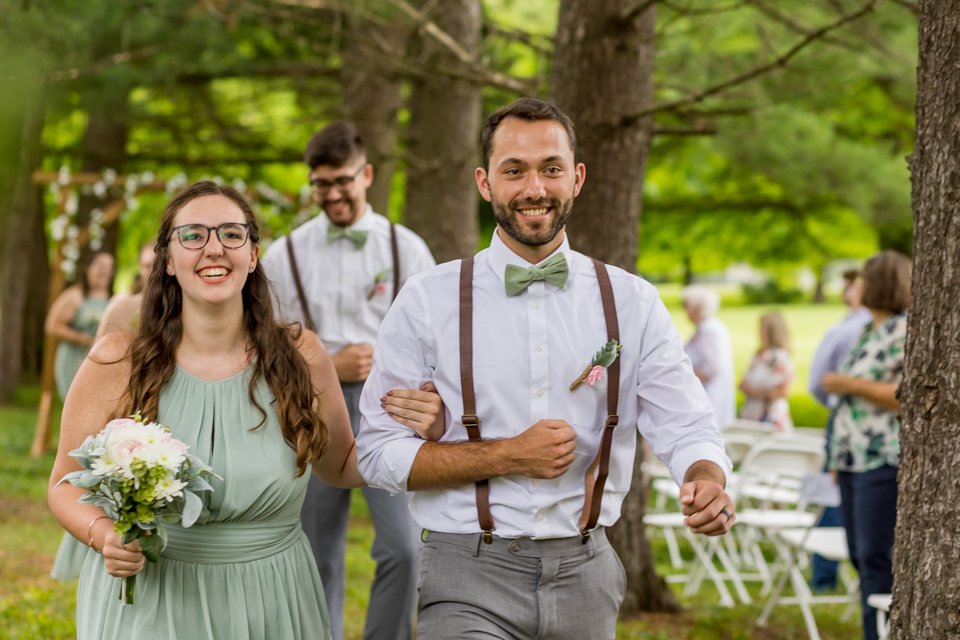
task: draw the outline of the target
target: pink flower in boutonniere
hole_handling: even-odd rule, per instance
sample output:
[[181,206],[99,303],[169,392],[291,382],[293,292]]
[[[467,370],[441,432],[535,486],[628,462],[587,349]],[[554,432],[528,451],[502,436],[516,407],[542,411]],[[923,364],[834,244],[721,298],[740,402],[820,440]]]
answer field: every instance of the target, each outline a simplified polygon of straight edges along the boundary
[[368,294],[367,301],[372,300],[374,296],[386,293],[387,289],[387,285],[391,272],[390,268],[379,272],[375,275],[373,286]]
[[605,368],[599,365],[595,365],[590,371],[585,380],[586,384],[590,386],[594,386],[602,380]]
[[591,362],[575,380],[571,384],[569,388],[573,392],[581,383],[585,382],[590,386],[596,386],[602,379],[604,370],[614,363],[620,353],[622,346],[617,340],[609,340],[594,356]]

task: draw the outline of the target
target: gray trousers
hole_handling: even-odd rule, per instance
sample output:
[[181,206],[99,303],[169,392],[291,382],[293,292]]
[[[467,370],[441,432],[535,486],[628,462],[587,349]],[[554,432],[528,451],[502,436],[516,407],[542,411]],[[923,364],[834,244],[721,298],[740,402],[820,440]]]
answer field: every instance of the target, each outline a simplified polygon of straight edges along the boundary
[[[412,520],[408,508],[409,498],[404,494],[392,496],[386,491],[367,487],[363,489],[375,530],[375,537],[371,554],[376,563],[376,574],[371,588],[364,633],[365,640],[406,640],[411,639],[416,596],[416,570],[419,554],[419,532]],[[333,640],[342,640],[343,636],[346,532],[349,518],[351,491],[332,487],[311,476],[301,515],[302,524],[316,559],[329,612]],[[359,401],[362,383],[342,385],[354,433],[359,428]]]
[[626,580],[623,566],[607,539],[603,529],[596,529],[585,545],[580,537],[548,540],[494,538],[493,544],[482,543],[481,534],[459,534],[425,533],[420,566],[418,640],[484,639],[513,640],[609,640],[615,639],[617,615],[625,594]]

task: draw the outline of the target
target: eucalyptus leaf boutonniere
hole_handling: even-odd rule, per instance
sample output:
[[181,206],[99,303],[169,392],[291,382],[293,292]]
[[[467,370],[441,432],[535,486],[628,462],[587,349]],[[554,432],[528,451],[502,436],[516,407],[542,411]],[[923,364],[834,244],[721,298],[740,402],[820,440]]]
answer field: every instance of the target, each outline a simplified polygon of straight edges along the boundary
[[372,300],[375,295],[385,293],[387,289],[387,283],[391,274],[390,268],[377,273],[375,276],[373,285],[368,295],[367,300]]
[[610,340],[595,354],[591,362],[575,380],[571,384],[569,388],[573,392],[581,383],[585,382],[590,386],[594,386],[602,380],[604,370],[614,363],[620,353],[622,346],[617,340]]

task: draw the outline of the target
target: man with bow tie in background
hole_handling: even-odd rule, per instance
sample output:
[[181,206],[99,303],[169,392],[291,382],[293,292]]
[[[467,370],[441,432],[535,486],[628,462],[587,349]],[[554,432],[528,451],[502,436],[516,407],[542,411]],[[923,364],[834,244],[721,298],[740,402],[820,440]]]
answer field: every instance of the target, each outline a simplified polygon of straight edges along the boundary
[[[363,140],[352,123],[340,122],[328,125],[311,138],[304,153],[315,203],[322,209],[318,215],[272,244],[263,261],[277,296],[279,318],[286,322],[298,321],[318,334],[330,355],[339,377],[354,429],[359,427],[359,395],[371,368],[378,328],[400,287],[411,276],[436,264],[425,242],[413,232],[373,211],[365,197],[374,177],[374,167],[367,161]],[[364,636],[365,640],[405,640],[411,637],[419,546],[416,530],[410,518],[407,497],[372,488],[364,488],[376,535],[371,554],[378,564],[372,587]],[[312,476],[301,518],[317,560],[325,592],[334,640],[342,640],[346,535],[351,491],[330,487]]]
[[[682,342],[654,287],[640,278],[571,250],[564,228],[587,171],[576,159],[576,138],[572,121],[552,104],[525,97],[489,116],[482,135],[483,159],[475,177],[481,195],[492,204],[497,225],[489,248],[466,260],[442,264],[410,279],[380,330],[376,363],[360,400],[363,417],[357,443],[359,469],[369,483],[396,492],[412,491],[411,511],[422,532],[418,639],[493,638],[614,639],[617,615],[625,590],[625,573],[603,530],[616,521],[631,479],[638,429],[681,484],[681,503],[692,531],[709,535],[725,534],[735,520],[735,508],[724,488],[730,465],[707,397],[683,351]],[[383,392],[424,380],[433,380],[449,413],[445,433],[415,432],[394,422],[378,405]],[[604,211],[582,212],[603,224]]]

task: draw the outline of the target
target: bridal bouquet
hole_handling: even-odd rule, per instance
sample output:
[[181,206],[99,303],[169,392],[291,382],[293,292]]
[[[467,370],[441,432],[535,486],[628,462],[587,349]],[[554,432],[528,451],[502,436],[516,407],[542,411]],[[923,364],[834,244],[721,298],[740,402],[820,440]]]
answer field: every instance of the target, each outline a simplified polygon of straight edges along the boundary
[[[114,521],[114,530],[121,535],[124,545],[140,538],[141,548],[148,561],[156,562],[166,544],[167,536],[163,525],[178,523],[183,527],[191,527],[202,513],[202,502],[196,492],[213,490],[207,478],[218,477],[207,464],[187,452],[188,446],[172,436],[168,427],[152,422],[146,423],[137,415],[131,418],[111,420],[97,435],[87,437],[81,446],[69,454],[78,460],[83,469],[67,474],[62,480],[89,491],[78,502],[100,506]],[[123,579],[119,598],[126,604],[134,604],[135,575]]]

